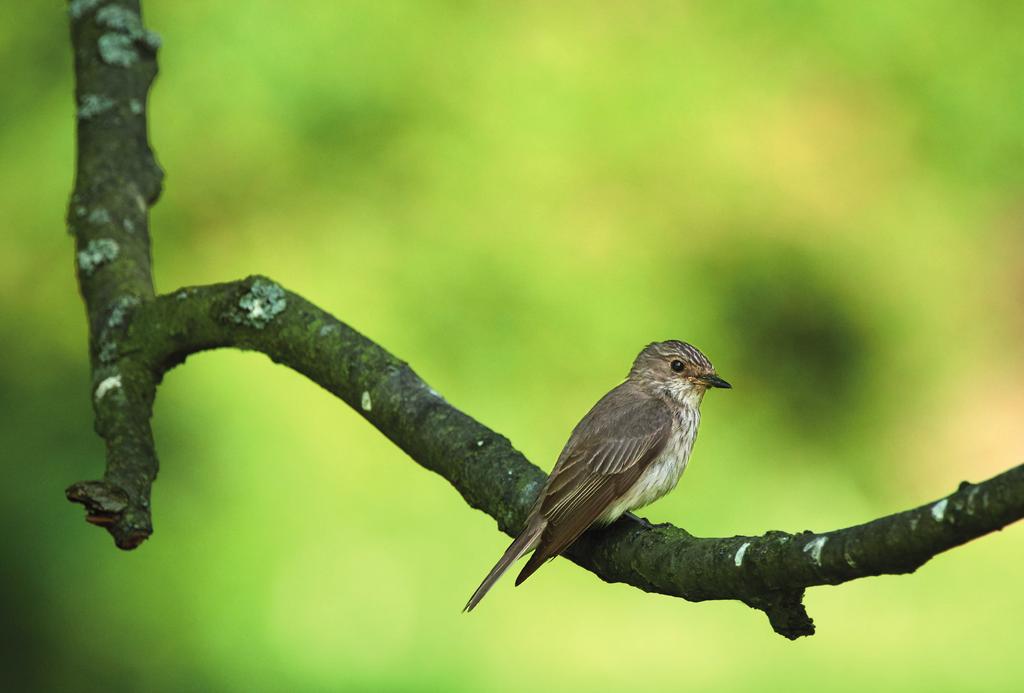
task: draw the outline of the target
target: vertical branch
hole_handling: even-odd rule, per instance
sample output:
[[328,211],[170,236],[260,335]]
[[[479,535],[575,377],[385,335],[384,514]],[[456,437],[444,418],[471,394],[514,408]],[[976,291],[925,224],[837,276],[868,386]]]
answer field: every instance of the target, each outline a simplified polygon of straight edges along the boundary
[[152,532],[149,505],[150,488],[157,471],[157,461],[149,422],[157,379],[148,367],[119,348],[134,308],[153,299],[147,212],[159,196],[163,176],[148,142],[146,112],[148,92],[157,72],[156,53],[160,38],[142,27],[139,0],[73,0],[69,5],[77,110],[77,162],[74,189],[69,205],[68,227],[76,242],[76,267],[80,290],[86,304],[96,430],[106,443],[107,467],[102,481],[80,482],[67,489],[68,498],[86,505],[89,521],[106,526],[120,548],[134,548]]

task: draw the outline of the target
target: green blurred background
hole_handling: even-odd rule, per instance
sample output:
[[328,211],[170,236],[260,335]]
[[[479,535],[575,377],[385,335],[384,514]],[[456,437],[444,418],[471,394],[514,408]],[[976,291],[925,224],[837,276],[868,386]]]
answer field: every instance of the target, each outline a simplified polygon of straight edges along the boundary
[[[340,317],[411,363],[449,401],[510,438],[531,460],[548,470],[573,424],[601,394],[620,380],[638,349],[653,339],[682,338],[703,348],[736,389],[710,393],[692,466],[678,489],[644,513],[703,535],[833,529],[922,503],[1022,462],[1024,292],[1024,4],[1008,2],[481,3],[477,2],[164,2],[146,3],[146,21],[165,40],[149,112],[152,141],[168,177],[151,222],[158,290],[266,273]],[[414,464],[341,402],[264,356],[225,351],[193,357],[160,388],[154,422],[162,469],[154,491],[155,535],[136,552],[122,553],[62,497],[67,483],[101,475],[104,447],[92,431],[85,322],[63,219],[72,180],[74,109],[66,12],[62,4],[2,0],[0,60],[6,67],[0,114],[0,202],[6,234],[0,259],[0,395],[4,482],[0,491],[0,590],[5,678],[29,690],[555,690],[790,689],[1018,690],[1023,681],[1024,527],[1018,525],[936,558],[915,576],[876,578],[807,593],[819,635],[791,643],[772,633],[762,615],[734,602],[693,604],[603,582],[559,559],[518,590],[504,580],[471,617],[459,613],[464,601],[507,543],[490,518],[467,507],[447,483]]]

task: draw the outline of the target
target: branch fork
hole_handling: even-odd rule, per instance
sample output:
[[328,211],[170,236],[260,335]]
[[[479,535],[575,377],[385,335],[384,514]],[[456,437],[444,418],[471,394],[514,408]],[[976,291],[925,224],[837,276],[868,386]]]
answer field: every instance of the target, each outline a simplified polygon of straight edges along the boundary
[[[183,288],[169,294],[155,295],[151,275],[148,211],[159,196],[162,174],[147,140],[145,105],[156,71],[157,37],[143,28],[138,0],[75,0],[69,4],[76,79],[78,163],[68,215],[68,228],[75,238],[78,281],[88,314],[96,430],[106,443],[106,470],[101,480],[79,482],[66,489],[67,499],[85,506],[87,522],[106,528],[120,549],[134,549],[152,534],[150,491],[159,467],[150,424],[153,400],[164,373],[198,351],[226,347],[259,351],[300,373],[342,399],[418,463],[448,479],[468,504],[494,517],[503,532],[516,535],[545,479],[545,473],[525,459],[506,439],[449,404],[402,361],[343,322],[267,277],[255,276],[227,283]],[[603,579],[693,601],[733,598],[765,613],[773,630],[790,639],[813,634],[815,628],[802,603],[805,588],[877,575],[911,573],[935,555],[1024,518],[1024,464],[978,484],[964,482],[954,493],[921,506],[855,526],[823,533],[772,531],[760,536],[698,538],[670,524],[653,525],[627,516],[606,529],[587,532],[568,550],[568,558]]]

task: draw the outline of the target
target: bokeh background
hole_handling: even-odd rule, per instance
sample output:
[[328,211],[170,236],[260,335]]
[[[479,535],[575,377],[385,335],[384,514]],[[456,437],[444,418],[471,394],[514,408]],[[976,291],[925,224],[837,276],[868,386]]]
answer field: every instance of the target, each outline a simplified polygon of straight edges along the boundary
[[[598,397],[621,379],[638,349],[652,339],[685,338],[705,350],[736,389],[710,393],[692,465],[679,488],[645,513],[703,535],[833,529],[926,502],[1023,461],[1024,292],[1024,4],[1007,2],[344,2],[168,2],[146,2],[146,21],[165,40],[150,108],[152,142],[168,176],[152,224],[158,290],[265,273],[324,307],[408,361],[449,401],[507,436],[533,461],[548,470],[572,426]],[[0,206],[5,235],[0,260],[0,427],[4,478],[0,490],[0,599],[4,677],[26,690],[611,690],[616,689],[1019,690],[1024,678],[1024,526],[1014,526],[934,559],[914,576],[877,578],[807,593],[819,635],[791,643],[772,633],[762,615],[736,603],[689,603],[605,583],[559,559],[518,590],[503,581],[471,617],[459,609],[508,541],[489,518],[467,507],[445,481],[418,467],[342,403],[264,356],[224,351],[192,357],[159,390],[154,423],[162,469],[154,493],[156,534],[136,552],[122,553],[62,497],[67,483],[101,474],[104,448],[92,431],[84,313],[74,282],[72,242],[62,222],[72,181],[74,109],[68,34],[63,4],[2,1],[0,61],[6,68],[0,111]]]

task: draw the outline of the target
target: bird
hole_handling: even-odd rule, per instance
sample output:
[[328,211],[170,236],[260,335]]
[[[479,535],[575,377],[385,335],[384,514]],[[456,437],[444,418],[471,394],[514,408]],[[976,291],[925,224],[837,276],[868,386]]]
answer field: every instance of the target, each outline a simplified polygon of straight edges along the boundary
[[672,340],[650,343],[639,352],[625,380],[602,397],[573,429],[522,529],[470,598],[463,611],[472,611],[510,566],[533,549],[533,553],[514,582],[518,586],[550,559],[564,552],[588,527],[608,525],[626,513],[651,503],[674,489],[688,462],[700,420],[700,406],[707,389],[733,387],[719,376],[711,361],[698,349],[685,341]]

